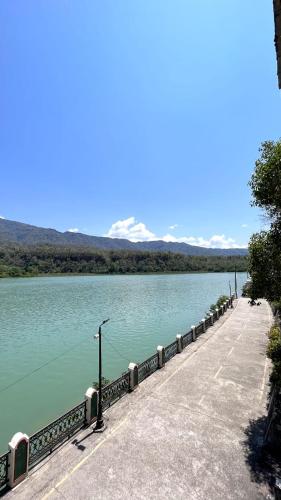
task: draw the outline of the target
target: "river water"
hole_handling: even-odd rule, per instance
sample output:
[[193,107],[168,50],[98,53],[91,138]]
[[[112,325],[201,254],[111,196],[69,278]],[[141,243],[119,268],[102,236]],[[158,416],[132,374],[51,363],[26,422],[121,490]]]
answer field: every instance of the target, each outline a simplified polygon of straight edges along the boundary
[[[112,380],[126,370],[130,361],[141,362],[155,352],[157,345],[168,345],[178,333],[185,333],[193,323],[197,323],[221,294],[229,294],[229,279],[234,290],[234,275],[229,273],[200,273],[194,274],[103,276],[88,276],[0,279],[0,453],[7,451],[7,443],[15,432],[20,431],[31,434],[82,400],[86,390],[98,377],[98,342],[94,339],[99,323],[109,317],[111,321],[103,328],[103,365],[105,377]],[[246,280],[246,273],[237,273],[239,291]]]

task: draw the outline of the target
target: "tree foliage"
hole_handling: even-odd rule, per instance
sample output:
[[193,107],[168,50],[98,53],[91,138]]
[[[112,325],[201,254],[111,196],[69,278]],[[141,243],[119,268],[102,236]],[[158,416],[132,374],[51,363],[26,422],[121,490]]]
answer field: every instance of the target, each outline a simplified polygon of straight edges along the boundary
[[218,299],[216,303],[215,304],[211,304],[210,308],[210,312],[215,313],[216,309],[221,307],[223,303],[229,299],[229,297],[225,295],[221,295]]
[[281,385],[281,334],[280,327],[274,325],[271,329],[269,333],[269,341],[267,349],[267,356],[272,360],[273,366],[273,370],[271,376],[271,381],[275,384],[280,387]]
[[280,235],[279,238],[275,231],[269,230],[254,234],[250,240],[249,251],[249,267],[252,280],[251,293],[253,298],[264,297],[271,301],[279,300],[281,296],[281,256]]
[[260,150],[260,157],[255,164],[255,169],[249,184],[252,190],[253,200],[253,205],[263,208],[274,222],[280,221],[281,211],[281,138],[278,142],[270,141],[266,141],[262,143]]
[[270,141],[264,142],[260,148],[261,156],[256,162],[255,170],[253,174],[250,182],[253,198],[253,204],[264,209],[269,221],[269,229],[253,235],[250,241],[249,250],[249,268],[252,280],[252,298],[264,297],[271,301],[280,299],[281,295],[281,255],[280,251],[281,247],[281,140],[276,142]]
[[[111,380],[106,378],[103,375],[101,378],[101,386],[103,387],[107,385],[111,382]],[[97,390],[99,389],[99,381],[93,381],[92,387]]]
[[245,271],[247,267],[247,257],[241,256],[189,256],[168,252],[147,252],[120,250],[122,251],[106,251],[83,247],[33,246],[27,247],[11,246],[0,247],[0,277],[13,276],[34,276],[44,274],[115,274],[138,273],[171,272],[215,272],[234,271],[235,267],[240,271]]

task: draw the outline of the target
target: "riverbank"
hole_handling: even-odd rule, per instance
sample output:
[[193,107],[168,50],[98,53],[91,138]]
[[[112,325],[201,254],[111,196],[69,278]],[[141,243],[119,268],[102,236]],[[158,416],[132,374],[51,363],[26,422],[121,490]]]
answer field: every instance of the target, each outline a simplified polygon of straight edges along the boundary
[[226,256],[189,256],[181,254],[158,252],[110,251],[103,251],[91,248],[59,247],[48,246],[26,247],[19,246],[13,247],[5,246],[0,248],[0,276],[5,277],[37,276],[48,274],[61,274],[65,275],[78,274],[84,275],[91,274],[106,274],[110,275],[123,274],[177,272],[230,272],[236,270],[242,272],[247,271],[247,257],[238,255]]
[[[0,350],[0,451],[6,452],[7,443],[17,428],[31,434],[79,402],[90,385],[98,379],[98,342],[93,339],[99,325],[104,318],[111,318],[104,331],[103,354],[103,367],[105,379],[114,380],[127,370],[130,362],[142,362],[154,353],[157,345],[167,345],[175,339],[176,335],[186,333],[192,324],[197,324],[221,295],[229,295],[229,280],[234,291],[234,275],[219,273],[189,274],[110,276],[88,276],[52,277],[5,280],[0,281],[0,321],[1,325]],[[237,273],[238,293],[246,279],[246,273]]]
[[33,274],[17,276],[1,276],[0,274],[0,279],[30,278],[68,277],[80,277],[117,276],[151,276],[188,275],[210,274],[223,273],[228,273],[232,276],[235,271],[236,270],[230,271],[220,270],[222,271],[170,271],[162,272],[164,271],[146,272],[139,272],[117,273],[49,273]]
[[266,358],[267,333],[272,320],[271,312],[265,300],[259,308],[248,306],[248,300],[241,298],[233,312],[229,310],[219,321],[187,349],[173,358],[164,369],[157,371],[141,384],[135,392],[124,397],[106,413],[107,429],[102,435],[96,435],[86,430],[47,460],[23,483],[15,490],[8,493],[7,498],[25,499],[32,496],[38,499],[91,499],[94,491],[95,499],[114,498],[158,498],[161,490],[161,497],[183,499],[235,500],[239,499],[256,500],[271,494],[266,475],[255,467],[258,427],[259,420],[265,414],[268,386],[269,365]]

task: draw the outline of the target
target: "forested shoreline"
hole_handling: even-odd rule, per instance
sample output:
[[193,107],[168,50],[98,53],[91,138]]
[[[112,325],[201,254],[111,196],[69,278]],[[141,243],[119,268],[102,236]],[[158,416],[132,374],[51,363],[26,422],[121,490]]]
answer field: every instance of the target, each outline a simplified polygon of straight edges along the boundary
[[53,246],[24,246],[7,245],[0,247],[0,277],[10,277],[33,276],[45,274],[116,274],[180,272],[229,272],[234,271],[236,266],[237,271],[247,271],[247,256],[189,256],[168,252],[139,252],[122,250],[118,251],[104,251],[91,248],[85,248]]

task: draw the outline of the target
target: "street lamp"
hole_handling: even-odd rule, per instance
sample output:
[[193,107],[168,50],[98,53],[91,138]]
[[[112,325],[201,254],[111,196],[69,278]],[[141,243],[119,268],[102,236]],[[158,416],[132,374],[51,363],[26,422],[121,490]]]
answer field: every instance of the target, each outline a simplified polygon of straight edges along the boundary
[[237,289],[237,277],[236,264],[235,267],[235,296],[236,300],[238,298]]
[[94,337],[99,339],[99,388],[98,407],[98,411],[96,425],[94,429],[94,431],[98,431],[100,432],[104,430],[104,425],[102,411],[102,360],[101,339],[102,339],[101,332],[101,327],[110,320],[108,318],[101,323],[99,327],[98,334]]

